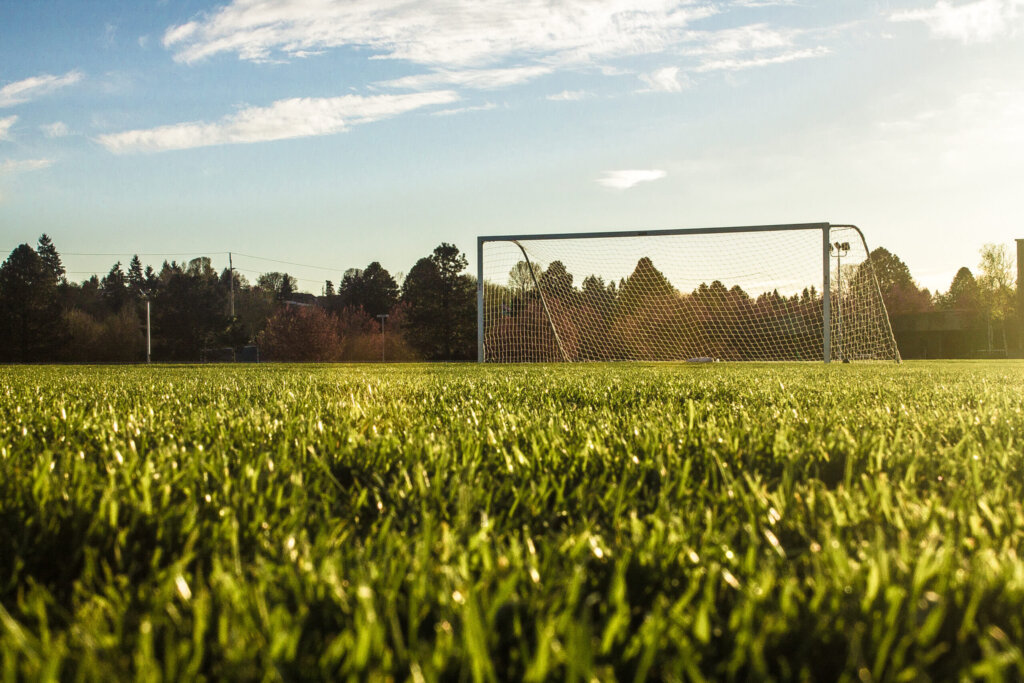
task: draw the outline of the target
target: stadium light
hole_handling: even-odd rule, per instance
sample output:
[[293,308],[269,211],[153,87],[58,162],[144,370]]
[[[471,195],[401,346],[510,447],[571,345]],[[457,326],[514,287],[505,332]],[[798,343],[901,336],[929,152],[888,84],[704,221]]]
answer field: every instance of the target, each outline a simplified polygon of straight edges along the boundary
[[849,253],[850,247],[849,242],[837,242],[830,246],[830,251],[835,256],[837,264],[836,309],[836,347],[839,356],[843,363],[848,363],[849,359],[843,355],[842,320],[842,285],[841,258]]

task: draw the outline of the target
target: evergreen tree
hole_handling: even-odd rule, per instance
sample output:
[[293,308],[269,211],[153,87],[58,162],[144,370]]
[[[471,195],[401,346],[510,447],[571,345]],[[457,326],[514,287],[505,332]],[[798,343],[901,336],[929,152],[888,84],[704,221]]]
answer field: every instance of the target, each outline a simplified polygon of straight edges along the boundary
[[561,298],[568,298],[573,291],[573,275],[569,272],[561,261],[557,260],[550,263],[546,271],[541,274],[539,281],[545,294],[550,293]]
[[361,308],[372,317],[389,313],[398,302],[399,288],[396,282],[387,270],[383,268],[379,262],[373,262],[364,269],[351,269],[346,271],[338,291],[343,307]]
[[631,275],[623,281],[619,289],[617,312],[619,316],[624,316],[636,314],[639,309],[657,305],[665,299],[674,297],[676,290],[665,276],[654,265],[651,259],[647,256],[640,258]]
[[[915,283],[906,264],[897,256],[881,246],[870,252],[869,258],[889,316],[926,311],[931,307],[931,298],[927,291],[920,290]],[[844,281],[848,282],[852,288],[859,289],[858,280],[869,276],[870,270],[859,267],[852,277],[844,277]]]
[[119,312],[128,300],[127,277],[122,269],[122,265],[119,260],[110,270],[106,276],[102,279],[101,286],[102,296],[111,312]]
[[132,298],[137,300],[141,298],[143,294],[148,294],[146,277],[142,267],[141,260],[135,254],[130,262],[127,277],[127,282]]
[[937,296],[937,303],[940,308],[947,310],[954,310],[977,313],[980,305],[980,295],[977,282],[969,268],[961,267],[957,272],[952,281],[948,293]]
[[36,251],[45,264],[48,269],[53,275],[55,282],[59,284],[66,283],[66,272],[60,256],[55,247],[50,237],[44,233],[39,238]]
[[0,360],[26,362],[53,360],[61,342],[61,319],[57,297],[57,281],[52,264],[47,262],[26,243],[15,248],[0,267],[0,318],[6,322],[0,328]]

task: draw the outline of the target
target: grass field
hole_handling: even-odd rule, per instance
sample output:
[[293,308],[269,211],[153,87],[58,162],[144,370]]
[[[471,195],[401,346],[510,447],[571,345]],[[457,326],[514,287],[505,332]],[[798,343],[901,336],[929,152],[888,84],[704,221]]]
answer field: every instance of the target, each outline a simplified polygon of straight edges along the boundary
[[588,680],[813,678],[820,679],[1024,678],[1024,362],[833,365],[333,366],[0,368],[0,658],[4,679],[249,679]]

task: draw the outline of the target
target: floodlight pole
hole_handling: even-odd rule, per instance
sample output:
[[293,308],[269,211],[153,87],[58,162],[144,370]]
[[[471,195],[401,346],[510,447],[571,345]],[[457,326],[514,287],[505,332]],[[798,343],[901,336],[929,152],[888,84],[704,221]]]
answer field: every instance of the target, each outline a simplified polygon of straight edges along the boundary
[[147,364],[151,363],[151,327],[150,304],[150,300],[147,294],[145,297],[146,303],[146,335],[147,353],[146,360]]
[[386,361],[385,360],[385,322],[388,317],[388,314],[379,314],[376,316],[381,322],[381,328],[382,350],[382,362]]
[[837,308],[836,312],[837,316],[837,346],[841,360],[845,362],[848,360],[843,356],[842,317],[842,299],[841,258],[848,254],[850,246],[848,242],[836,242],[830,246],[830,251],[834,250],[837,263],[836,278],[837,276]]
[[229,288],[230,310],[232,321],[235,317],[234,283],[234,272],[231,252],[229,252]]

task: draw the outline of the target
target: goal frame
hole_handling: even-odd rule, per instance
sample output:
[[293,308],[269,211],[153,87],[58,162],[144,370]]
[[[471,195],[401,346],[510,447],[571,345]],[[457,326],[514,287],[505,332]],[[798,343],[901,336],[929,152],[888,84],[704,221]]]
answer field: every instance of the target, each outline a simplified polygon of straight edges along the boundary
[[[822,253],[822,359],[826,365],[832,362],[831,331],[831,251],[830,233],[832,228],[853,229],[862,243],[865,254],[870,254],[863,232],[857,226],[850,224],[832,224],[827,222],[766,225],[668,229],[519,234],[477,236],[477,334],[478,362],[485,362],[484,327],[484,245],[489,242],[511,242],[519,248],[528,264],[531,260],[520,241],[592,239],[661,236],[672,236],[802,231],[819,231],[821,235]],[[901,361],[887,312],[885,311],[886,329],[896,350],[896,363]],[[884,311],[884,302],[876,275],[873,268],[871,274]],[[545,311],[547,307],[542,291],[538,286]],[[557,340],[557,329],[552,323],[552,329]]]

